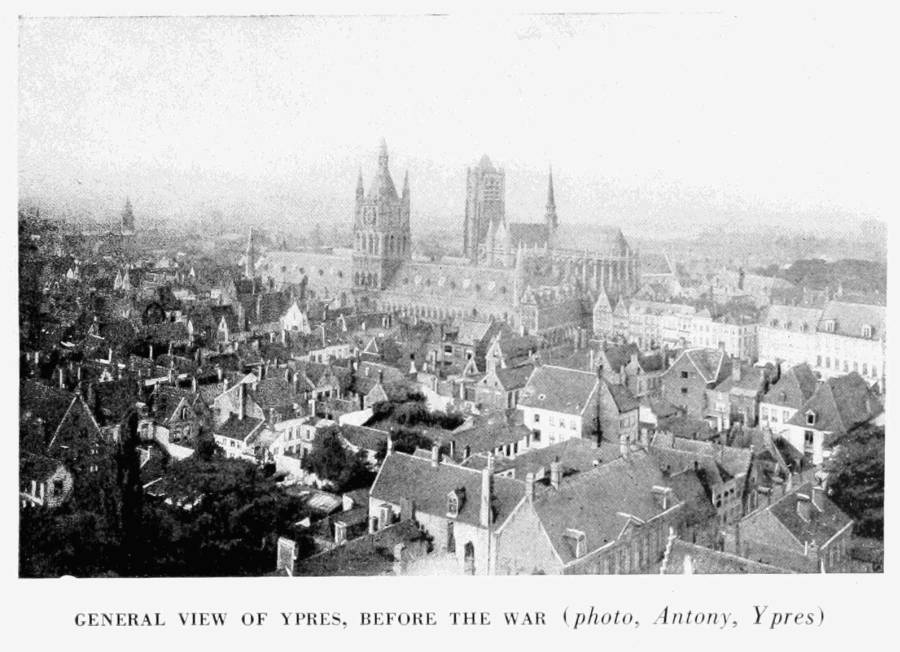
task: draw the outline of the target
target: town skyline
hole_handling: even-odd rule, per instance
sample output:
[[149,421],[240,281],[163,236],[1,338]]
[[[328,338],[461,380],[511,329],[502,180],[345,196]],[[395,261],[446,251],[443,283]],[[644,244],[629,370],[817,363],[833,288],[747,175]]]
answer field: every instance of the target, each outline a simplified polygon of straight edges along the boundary
[[[673,231],[745,220],[848,232],[866,219],[886,219],[891,199],[868,152],[881,121],[878,107],[853,133],[828,133],[828,125],[858,118],[859,107],[829,97],[839,87],[846,96],[879,92],[866,84],[877,68],[856,69],[874,45],[859,47],[855,23],[839,26],[827,20],[803,36],[803,56],[790,57],[789,27],[803,21],[795,17],[773,32],[750,19],[707,15],[668,17],[519,17],[476,24],[462,18],[336,18],[23,20],[20,29],[20,194],[52,210],[94,216],[117,213],[127,195],[152,219],[173,221],[216,211],[254,221],[308,224],[315,221],[349,223],[356,175],[370,177],[378,139],[388,140],[393,175],[411,172],[413,223],[455,226],[463,209],[465,170],[485,154],[508,171],[508,213],[523,221],[540,221],[548,167],[553,164],[561,219],[572,224],[600,221],[632,231],[670,226]],[[666,64],[641,53],[650,42],[678,47],[679,57]],[[371,54],[359,60],[334,54],[342,41]],[[750,57],[741,47],[764,35],[770,37],[766,51]],[[496,60],[482,60],[477,51],[490,42],[507,46]],[[592,67],[587,78],[577,63],[597,59],[616,63]],[[445,48],[467,35],[471,48]],[[242,48],[226,49],[237,39]]]

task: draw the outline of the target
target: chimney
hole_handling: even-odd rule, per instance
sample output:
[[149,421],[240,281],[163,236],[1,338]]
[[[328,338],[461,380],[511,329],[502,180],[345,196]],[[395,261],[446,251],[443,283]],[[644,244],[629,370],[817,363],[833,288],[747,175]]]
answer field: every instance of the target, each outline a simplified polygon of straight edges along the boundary
[[626,436],[620,436],[620,454],[622,458],[628,459],[630,456],[630,443]]
[[314,416],[315,416],[316,412],[316,402],[315,398],[311,398],[308,403],[309,407],[309,415]]
[[533,501],[534,497],[534,490],[535,478],[534,473],[530,472],[526,474],[525,483],[525,494],[527,499],[529,503]]
[[493,474],[493,457],[489,453],[487,467],[482,470],[482,477],[480,503],[480,523],[482,527],[490,528],[492,523],[492,496]]
[[558,457],[556,457],[550,465],[550,483],[553,488],[558,490],[560,486],[561,472],[561,465]]
[[741,362],[737,359],[732,359],[732,381],[736,383],[741,380]]
[[451,440],[449,446],[449,455],[452,461],[455,461],[456,457],[456,445],[455,440]]
[[378,518],[375,516],[368,516],[368,534],[374,534],[377,530]]
[[275,408],[271,407],[270,406],[268,415],[269,417],[269,425],[274,425],[276,420],[276,415]]
[[437,468],[439,464],[440,460],[440,450],[438,444],[433,444],[431,450],[431,465],[433,468]]
[[816,509],[821,512],[824,510],[824,506],[825,488],[821,486],[814,486],[812,492],[812,502]]
[[797,514],[804,522],[809,522],[811,517],[811,510],[812,502],[809,495],[798,493],[797,496],[796,508]]
[[389,455],[393,452],[394,448],[394,444],[392,435],[388,434],[386,445],[386,454]]
[[245,383],[241,382],[239,385],[239,406],[238,419],[243,420],[245,416]]
[[393,514],[392,509],[390,505],[383,502],[380,507],[379,528],[380,530],[390,526],[393,519]]
[[149,358],[150,360],[154,360],[154,347],[152,343],[149,346]]
[[655,485],[652,488],[652,492],[657,501],[658,506],[664,511],[670,508],[671,499],[670,501],[671,489],[667,487]]
[[336,546],[339,546],[345,544],[347,539],[347,526],[344,522],[340,521],[334,521],[334,542]]
[[594,370],[595,360],[594,351],[592,347],[589,351],[589,367],[588,371],[592,371]]
[[223,370],[221,366],[220,365],[216,365],[216,369],[218,381],[221,383],[223,380]]
[[471,449],[469,445],[464,446],[463,455],[463,459],[468,459],[471,455]]
[[[65,389],[65,378],[64,371],[62,367],[60,367],[59,370],[59,388],[61,389]],[[868,399],[867,401],[867,408],[868,406]]]
[[198,389],[198,384],[196,375],[193,375],[191,384],[192,390],[193,393],[197,393]]

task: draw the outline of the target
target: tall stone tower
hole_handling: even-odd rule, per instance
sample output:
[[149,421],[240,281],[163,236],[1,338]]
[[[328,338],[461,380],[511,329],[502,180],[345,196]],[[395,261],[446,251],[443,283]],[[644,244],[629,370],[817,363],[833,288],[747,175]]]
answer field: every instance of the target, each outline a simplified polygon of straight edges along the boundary
[[244,258],[244,278],[249,279],[253,279],[255,276],[256,252],[253,229],[254,228],[250,227],[248,237],[248,241]]
[[410,195],[408,172],[404,179],[402,194],[398,195],[389,170],[387,145],[382,139],[378,160],[378,166],[368,193],[364,189],[361,171],[357,182],[354,227],[353,278],[354,288],[361,291],[383,289],[403,261],[411,258],[410,209]]
[[464,242],[463,247],[464,255],[473,263],[478,262],[479,247],[485,244],[489,231],[505,224],[505,174],[503,169],[494,167],[487,155],[484,155],[477,166],[467,170],[467,189],[464,228]]
[[126,198],[125,205],[121,215],[121,231],[122,235],[134,235],[135,231],[135,221],[132,206],[129,198]]

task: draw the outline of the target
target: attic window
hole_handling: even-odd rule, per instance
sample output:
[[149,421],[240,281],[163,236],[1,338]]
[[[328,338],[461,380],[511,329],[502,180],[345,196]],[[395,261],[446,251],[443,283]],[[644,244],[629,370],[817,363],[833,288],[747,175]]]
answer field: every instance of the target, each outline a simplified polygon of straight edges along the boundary
[[811,411],[807,411],[806,416],[806,424],[809,425],[815,425],[816,420],[816,416],[815,412]]
[[581,558],[586,552],[586,536],[584,532],[573,528],[567,528],[565,532],[565,537],[571,541],[574,545],[574,558]]
[[863,338],[871,338],[874,332],[874,328],[868,324],[864,324],[861,329],[861,334]]
[[823,325],[825,331],[829,333],[835,332],[835,327],[836,325],[835,320],[831,319],[825,321]]
[[543,394],[544,393],[538,395],[538,399],[542,401],[545,400],[546,396],[547,395]]

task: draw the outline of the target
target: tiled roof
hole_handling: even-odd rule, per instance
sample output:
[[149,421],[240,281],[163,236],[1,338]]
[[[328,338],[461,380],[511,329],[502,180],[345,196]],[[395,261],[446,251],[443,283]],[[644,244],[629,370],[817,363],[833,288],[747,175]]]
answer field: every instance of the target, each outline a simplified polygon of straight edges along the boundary
[[462,344],[476,345],[480,343],[488,333],[493,323],[489,320],[485,320],[463,319],[458,322],[458,329],[455,341]]
[[598,383],[598,377],[592,373],[547,365],[537,367],[520,395],[519,405],[569,414],[581,414],[596,390]]
[[676,468],[680,464],[681,469],[691,468],[694,459],[704,463],[714,463],[724,471],[723,476],[735,477],[748,471],[752,456],[749,449],[726,446],[715,443],[678,437],[669,437],[660,433],[655,433],[651,441],[651,452]]
[[[539,475],[547,473],[552,462],[556,460],[560,462],[563,477],[567,477],[575,473],[586,471],[598,465],[614,460],[621,456],[621,449],[619,445],[604,440],[598,448],[595,441],[579,438],[572,438],[562,442],[541,448],[532,448],[520,453],[513,458],[497,458],[495,462],[496,473],[513,469],[516,478],[522,479],[530,472]],[[465,466],[478,469],[485,467],[486,458],[473,456]]]
[[243,442],[257,429],[265,423],[264,420],[251,417],[246,417],[240,420],[237,415],[233,414],[223,423],[215,429],[215,434],[232,439]]
[[513,367],[497,368],[496,373],[497,377],[504,389],[508,391],[521,388],[525,386],[534,369],[534,364],[523,364],[518,366]]
[[864,379],[856,371],[845,375],[829,379],[819,385],[816,391],[798,412],[797,411],[788,423],[792,425],[807,427],[807,412],[811,410],[815,413],[815,423],[811,426],[816,429],[837,434],[843,434],[867,422],[881,414],[884,410],[881,401],[872,391]]
[[885,337],[885,322],[886,310],[885,306],[877,305],[854,303],[832,300],[825,305],[819,325],[819,331],[824,330],[823,325],[827,320],[834,320],[835,324],[834,333],[850,337],[861,338],[863,326],[870,326],[873,330],[869,339],[879,339]]
[[289,407],[296,403],[300,402],[299,394],[294,390],[293,384],[281,377],[277,376],[270,376],[259,381],[254,388],[250,390],[250,395],[260,408],[266,411],[272,408],[278,408]]
[[814,332],[819,321],[821,313],[821,309],[773,304],[766,309],[763,319],[762,325],[774,328],[778,328],[798,332]]
[[620,414],[639,409],[640,404],[627,387],[623,385],[614,383],[603,383],[609,391]]
[[845,527],[853,521],[826,496],[822,495],[818,501],[821,505],[821,510],[814,505],[810,505],[810,518],[807,522],[798,514],[797,505],[800,495],[813,498],[813,487],[811,483],[804,483],[797,490],[787,494],[766,508],[771,514],[801,542],[814,542],[820,546],[824,544]]
[[550,487],[536,493],[534,507],[552,545],[565,564],[575,559],[574,550],[566,531],[573,529],[584,532],[587,552],[594,551],[617,539],[624,527],[633,517],[645,522],[662,513],[662,509],[653,493],[653,486],[666,486],[667,482],[653,460],[641,451],[632,451],[627,458],[622,457],[562,481],[558,490]]
[[548,232],[546,224],[542,223],[509,222],[506,227],[511,243],[516,248],[520,243],[526,247],[537,246],[542,246],[548,242]]
[[732,373],[716,386],[715,391],[725,393],[729,392],[733,389],[737,389],[760,392],[763,389],[766,377],[766,370],[757,366],[733,361],[731,365],[740,364],[740,378],[735,380]]
[[510,423],[504,414],[496,414],[486,418],[480,419],[471,427],[464,429],[458,429],[445,436],[445,443],[453,441],[457,452],[457,456],[461,457],[465,448],[468,447],[470,454],[493,451],[495,448],[520,441],[532,433],[524,424]]
[[386,442],[389,434],[385,431],[370,427],[349,425],[340,425],[339,430],[340,436],[351,445],[359,449],[370,451],[377,451],[380,445]]
[[75,396],[67,391],[51,387],[33,380],[24,380],[20,386],[20,412],[23,417],[29,415],[35,418],[41,418],[45,425],[45,431],[48,438],[58,427]]
[[692,349],[686,349],[681,355],[691,361],[700,374],[705,383],[711,383],[722,377],[722,373],[727,370],[724,368],[730,368],[730,362],[723,350],[717,349],[694,348]]
[[567,223],[560,223],[553,235],[553,249],[593,253],[609,256],[622,256],[627,254],[630,249],[620,229],[615,227],[609,227],[587,223],[583,224]]
[[[296,562],[293,573],[297,576],[371,576],[392,574],[394,566],[393,554],[395,545],[409,543],[424,539],[424,535],[413,520],[405,520],[372,533],[349,541],[345,544],[324,552]],[[333,520],[340,520],[340,514],[336,514]]]
[[24,452],[20,457],[19,466],[19,479],[20,487],[25,489],[30,487],[30,482],[34,481],[39,483],[44,481],[52,475],[62,464],[60,461],[43,455],[37,455]]
[[793,367],[782,373],[781,377],[763,397],[762,402],[773,404],[784,407],[800,409],[816,390],[819,381],[807,363],[803,363]]
[[[456,520],[476,526],[480,526],[480,511],[482,474],[475,470],[444,461],[433,467],[430,460],[398,452],[394,452],[386,457],[371,490],[371,497],[399,505],[404,499],[414,501],[416,510],[424,513],[443,517],[447,512],[447,495],[457,488],[464,488],[466,497]],[[494,477],[493,505],[494,523],[502,523],[524,496],[524,483],[510,478]]]
[[729,553],[714,550],[678,539],[672,542],[665,560],[665,574],[683,574],[689,569],[692,574],[731,574],[735,573],[746,574],[771,574],[790,573],[791,571],[775,566],[755,561]]

